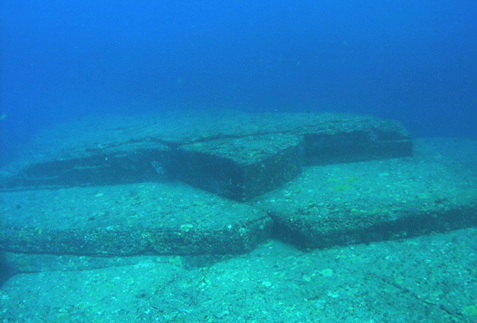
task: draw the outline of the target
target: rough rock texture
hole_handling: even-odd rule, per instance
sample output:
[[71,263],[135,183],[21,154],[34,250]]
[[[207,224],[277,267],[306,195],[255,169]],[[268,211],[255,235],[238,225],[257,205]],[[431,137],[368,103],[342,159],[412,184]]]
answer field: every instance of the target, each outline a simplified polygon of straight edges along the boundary
[[188,268],[181,257],[158,257],[140,260],[135,264],[77,271],[58,270],[38,273],[20,274],[13,277],[0,290],[0,321],[7,322],[272,322],[476,322],[477,283],[475,277],[477,258],[477,232],[475,227],[444,234],[425,236],[399,241],[390,241],[305,252],[276,241],[261,245],[250,253],[197,268]]
[[22,160],[0,171],[0,189],[8,190],[33,188],[96,185],[108,185],[154,181],[166,176],[176,178],[227,198],[244,201],[276,188],[294,178],[305,164],[325,164],[408,156],[412,155],[412,139],[402,125],[394,121],[365,116],[357,116],[342,114],[308,114],[302,113],[250,114],[228,111],[165,114],[137,117],[115,117],[93,118],[58,126],[42,134]]
[[1,192],[2,212],[0,236],[0,249],[16,253],[93,255],[104,256],[118,256],[144,254],[176,254],[180,255],[209,254],[229,254],[245,252],[251,250],[259,243],[269,238],[272,224],[271,220],[264,211],[201,191],[183,184],[159,183],[134,184],[110,186],[64,188],[51,190],[44,189],[29,191]]
[[477,225],[477,168],[475,161],[477,146],[475,141],[455,140],[417,140],[415,157],[309,167],[296,179],[280,188],[253,201],[251,205],[265,209],[274,219],[274,237],[284,241],[288,241],[305,248],[325,247],[402,238],[418,235],[453,230]]

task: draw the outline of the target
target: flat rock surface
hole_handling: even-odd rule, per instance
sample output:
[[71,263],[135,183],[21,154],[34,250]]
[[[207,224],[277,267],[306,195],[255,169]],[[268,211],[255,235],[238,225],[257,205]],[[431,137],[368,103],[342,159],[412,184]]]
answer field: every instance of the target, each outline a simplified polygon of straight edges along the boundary
[[251,253],[199,268],[184,269],[179,257],[172,261],[163,262],[160,257],[139,262],[133,265],[75,272],[57,271],[13,276],[0,291],[0,321],[5,322],[240,322],[477,322],[477,283],[475,278],[477,265],[477,230],[470,229],[397,241],[391,241],[304,252],[276,241],[261,245]]
[[39,162],[62,159],[69,159],[93,155],[99,152],[109,153],[118,151],[131,150],[135,144],[139,149],[162,144],[173,146],[223,138],[236,138],[274,133],[302,133],[312,129],[331,130],[336,132],[342,129],[359,126],[365,127],[371,123],[380,124],[382,120],[371,116],[363,115],[320,113],[307,114],[303,113],[269,113],[253,114],[230,110],[219,110],[198,112],[193,111],[134,116],[117,116],[91,117],[65,123],[47,129],[38,135],[24,155],[30,162]]
[[291,242],[302,247],[324,247],[398,238],[477,225],[477,141],[460,139],[429,139],[415,141],[415,157],[308,167],[293,181],[257,199],[249,204],[266,210],[274,220],[274,236],[279,239]]
[[30,253],[93,255],[126,255],[152,253],[165,254],[213,254],[241,252],[253,249],[258,241],[262,241],[269,236],[271,220],[264,211],[231,201],[180,183],[143,183],[139,184],[108,186],[63,188],[65,189],[1,192],[2,208],[0,239],[1,250]]
[[253,249],[256,244],[272,235],[277,239],[305,248],[327,247],[402,238],[475,226],[477,222],[477,167],[475,163],[476,142],[471,140],[447,140],[430,139],[416,141],[416,157],[308,167],[295,180],[247,204],[231,201],[177,182],[147,183],[108,186],[78,187],[1,192],[0,245],[2,250],[16,253],[121,256],[127,255],[166,254],[190,255],[239,253]]
[[[199,112],[165,113],[141,116],[113,116],[93,117],[58,125],[39,134],[20,160],[0,169],[0,190],[9,190],[98,185],[111,185],[157,181],[164,175],[180,179],[199,188],[239,201],[247,201],[275,188],[295,177],[306,162],[324,164],[348,161],[384,159],[412,155],[412,138],[402,125],[393,120],[386,120],[364,115],[317,113],[276,113],[250,114],[233,111],[203,111]],[[224,192],[215,192],[205,183],[200,170],[206,169],[213,162],[217,173],[228,175],[207,176],[210,180],[225,188]],[[235,164],[236,173],[246,174],[240,177],[229,173],[227,167],[231,163]],[[261,167],[265,168],[263,172],[249,171],[248,166],[253,165]],[[273,173],[284,174],[274,178]],[[287,154],[297,155],[296,160]],[[199,166],[191,169],[190,164]]]
[[[82,187],[1,192],[0,239],[3,265],[8,264],[23,272],[10,278],[0,289],[0,322],[149,322],[153,321],[218,322],[477,322],[477,233],[476,229],[477,141],[468,139],[416,139],[414,157],[376,161],[306,167],[301,175],[289,183],[248,203],[237,203],[176,182],[141,183],[125,185]],[[201,258],[205,252],[213,257]],[[271,233],[275,239],[267,241]]]
[[116,116],[92,117],[61,124],[46,130],[36,137],[35,143],[28,152],[29,156],[39,156],[53,158],[73,156],[77,153],[82,155],[85,147],[92,149],[109,149],[133,142],[142,143],[152,140],[169,145],[178,145],[229,137],[235,138],[274,133],[305,133],[311,131],[321,130],[340,131],[340,129],[349,129],[359,126],[365,128],[372,124],[378,126],[382,124],[382,120],[368,115],[335,114],[331,113],[245,113],[232,110],[192,111],[134,116]]
[[199,142],[182,146],[176,151],[179,157],[174,169],[174,173],[178,179],[189,184],[231,199],[244,202],[280,186],[294,178],[301,170],[304,163],[304,156],[303,141],[300,136],[275,134],[237,138],[218,139],[204,142]]

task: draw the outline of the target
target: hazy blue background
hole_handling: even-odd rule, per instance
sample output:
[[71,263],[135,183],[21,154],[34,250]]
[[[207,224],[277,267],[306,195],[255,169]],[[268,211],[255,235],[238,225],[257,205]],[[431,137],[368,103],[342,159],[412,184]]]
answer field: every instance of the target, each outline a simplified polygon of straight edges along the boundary
[[341,111],[371,114],[398,119],[416,136],[477,136],[477,4],[476,0],[410,1],[381,0],[371,1],[311,1],[205,0],[143,1],[97,0],[69,1],[47,0],[21,1],[5,0],[0,3],[1,17],[1,112],[7,117],[0,121],[1,148],[0,163],[8,162],[14,155],[13,150],[45,126],[90,114],[117,113],[142,113],[168,109],[234,108],[250,111]]

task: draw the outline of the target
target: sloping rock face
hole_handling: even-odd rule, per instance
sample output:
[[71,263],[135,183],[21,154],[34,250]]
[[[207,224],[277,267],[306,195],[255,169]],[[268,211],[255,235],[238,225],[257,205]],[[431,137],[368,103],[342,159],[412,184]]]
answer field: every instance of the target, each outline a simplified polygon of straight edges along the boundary
[[124,184],[158,180],[165,176],[178,179],[197,187],[230,199],[244,202],[280,186],[296,177],[304,165],[337,163],[412,156],[412,138],[398,122],[365,116],[325,114],[249,114],[227,111],[208,112],[134,117],[114,117],[85,120],[59,126],[41,135],[23,160],[3,170],[0,179],[0,188],[5,190],[33,188]]

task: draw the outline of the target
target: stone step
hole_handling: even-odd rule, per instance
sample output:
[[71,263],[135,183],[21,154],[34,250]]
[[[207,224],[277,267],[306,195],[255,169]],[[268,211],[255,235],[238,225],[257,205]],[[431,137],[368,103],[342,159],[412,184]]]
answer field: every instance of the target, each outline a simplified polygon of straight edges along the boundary
[[326,248],[336,246],[404,238],[438,232],[448,231],[477,225],[477,164],[475,158],[477,154],[477,141],[467,140],[451,140],[428,139],[416,141],[415,157],[407,158],[307,167],[296,179],[278,189],[264,195],[249,204],[255,207],[259,207],[268,212],[274,220],[273,236],[278,239],[292,243],[303,248]]
[[19,253],[38,254],[115,256],[157,254],[193,255],[242,253],[251,250],[270,236],[272,221],[265,212],[191,187],[184,184],[170,183],[143,183],[126,185],[30,190],[0,193],[2,204],[2,216],[0,220],[0,250]]
[[249,114],[230,111],[208,111],[199,113],[165,114],[134,117],[114,117],[92,118],[61,125],[44,132],[21,160],[0,170],[0,189],[6,190],[96,185],[109,185],[157,181],[165,178],[176,178],[201,188],[237,201],[246,201],[278,187],[292,179],[299,173],[303,165],[338,163],[408,156],[412,155],[412,139],[403,126],[395,121],[365,116],[319,113],[301,113]]
[[274,134],[237,138],[220,139],[184,145],[178,148],[175,166],[172,171],[181,180],[192,185],[231,199],[244,202],[278,187],[295,178],[300,172],[304,163],[304,149],[301,136]]
[[0,290],[0,322],[7,322],[226,322],[374,322],[474,322],[477,287],[475,276],[477,253],[477,230],[470,228],[445,234],[414,238],[403,242],[395,241],[304,252],[276,241],[261,245],[251,253],[198,268],[185,267],[180,257],[157,257],[153,259],[135,259],[137,262],[97,269],[86,269],[77,271],[59,270],[15,275]]
[[41,271],[43,267],[56,269],[63,264],[74,270],[108,267],[112,264],[130,264],[124,256],[152,257],[156,255],[177,256],[199,256],[191,262],[206,261],[212,256],[247,252],[271,236],[303,248],[324,248],[402,238],[477,226],[477,141],[452,139],[418,139],[415,144],[415,157],[306,167],[298,177],[282,187],[246,203],[238,203],[177,182],[149,183],[88,187],[78,187],[0,192],[0,251],[4,253],[1,262],[15,272]]

